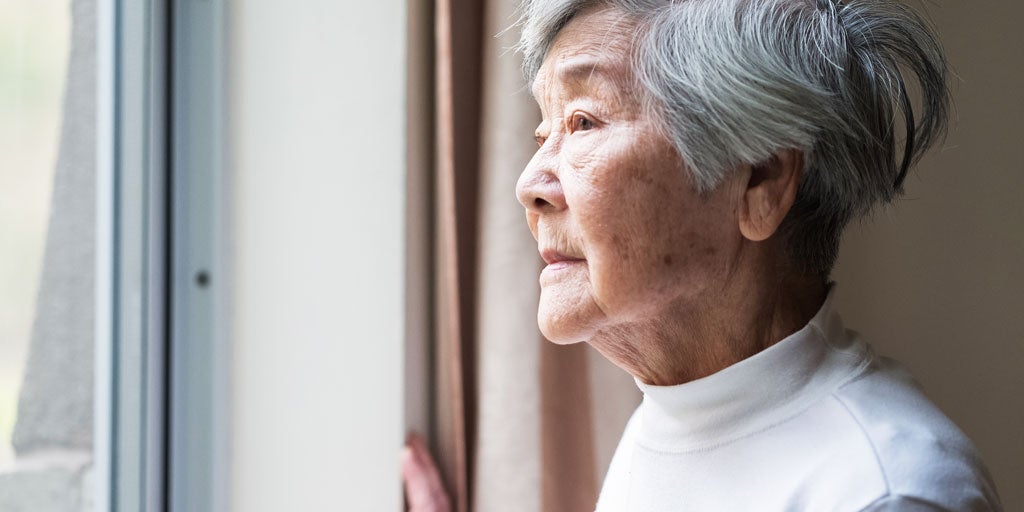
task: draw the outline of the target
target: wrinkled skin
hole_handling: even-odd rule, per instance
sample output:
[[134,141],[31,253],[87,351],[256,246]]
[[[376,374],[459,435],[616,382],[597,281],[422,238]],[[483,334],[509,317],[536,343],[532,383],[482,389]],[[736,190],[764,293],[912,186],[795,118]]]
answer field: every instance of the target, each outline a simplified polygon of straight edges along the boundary
[[517,187],[517,197],[526,209],[527,222],[542,252],[549,248],[579,260],[560,265],[550,265],[540,274],[541,296],[538,320],[545,337],[557,343],[588,342],[611,349],[634,341],[621,339],[623,332],[693,303],[724,279],[724,274],[738,256],[741,237],[732,215],[734,190],[723,190],[704,199],[690,185],[683,162],[642,107],[640,95],[634,93],[628,59],[630,25],[608,10],[585,17],[566,27],[555,42],[533,86],[544,119],[536,131],[540,148],[523,172]]
[[541,297],[537,320],[546,338],[557,343],[588,342],[613,362],[648,384],[677,384],[707,375],[756,353],[802,326],[822,302],[824,289],[809,293],[793,291],[806,285],[785,272],[784,249],[773,235],[795,196],[802,161],[799,152],[785,151],[764,166],[736,168],[719,188],[703,196],[695,192],[684,163],[645,108],[630,66],[632,22],[608,8],[585,12],[571,21],[557,36],[532,88],[544,118],[536,133],[540,147],[518,181],[517,196],[525,208],[528,225],[549,265],[540,273]]
[[[541,296],[537,322],[546,338],[560,344],[587,342],[628,373],[649,384],[674,385],[707,376],[762,350],[805,325],[823,301],[826,291],[824,279],[791,273],[782,243],[775,234],[794,200],[802,168],[802,155],[797,150],[783,150],[767,163],[733,169],[720,187],[702,196],[694,190],[683,161],[643,107],[643,97],[630,70],[632,22],[613,9],[597,7],[577,15],[558,33],[532,86],[543,119],[535,134],[540,147],[518,180],[516,192],[546,265],[540,276]],[[405,474],[409,496],[443,496],[443,488],[426,462]],[[414,510],[448,510],[432,502]]]

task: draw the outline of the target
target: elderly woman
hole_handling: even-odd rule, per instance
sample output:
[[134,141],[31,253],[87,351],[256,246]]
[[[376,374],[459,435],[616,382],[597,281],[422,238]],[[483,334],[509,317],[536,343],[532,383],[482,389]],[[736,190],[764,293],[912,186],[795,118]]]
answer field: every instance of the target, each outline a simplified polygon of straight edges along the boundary
[[[645,398],[627,425],[601,490],[597,511],[765,511],[1000,510],[994,486],[969,440],[932,404],[897,363],[874,354],[866,342],[842,325],[829,279],[844,225],[899,195],[909,168],[943,132],[947,112],[946,64],[935,37],[918,14],[891,0],[534,0],[525,4],[521,52],[543,120],[535,132],[539,148],[518,182],[517,195],[546,266],[540,274],[539,326],[547,339],[560,344],[586,342],[634,377]],[[413,510],[445,510],[448,502],[422,444],[414,443],[403,464]]]

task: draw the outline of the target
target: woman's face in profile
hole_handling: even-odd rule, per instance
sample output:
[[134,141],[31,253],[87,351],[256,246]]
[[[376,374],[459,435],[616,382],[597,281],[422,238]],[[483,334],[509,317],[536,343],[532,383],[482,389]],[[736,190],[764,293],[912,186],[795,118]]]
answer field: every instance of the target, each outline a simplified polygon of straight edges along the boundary
[[554,343],[587,341],[621,327],[653,321],[668,310],[695,306],[725,276],[741,240],[734,207],[741,191],[731,179],[710,195],[701,198],[691,187],[684,164],[653,118],[645,114],[641,93],[634,84],[629,58],[631,27],[616,10],[606,9],[583,12],[558,33],[532,88],[543,117],[536,134],[540,147],[518,180],[517,196],[526,209],[529,227],[547,264],[540,276],[541,296],[538,318],[542,333]]

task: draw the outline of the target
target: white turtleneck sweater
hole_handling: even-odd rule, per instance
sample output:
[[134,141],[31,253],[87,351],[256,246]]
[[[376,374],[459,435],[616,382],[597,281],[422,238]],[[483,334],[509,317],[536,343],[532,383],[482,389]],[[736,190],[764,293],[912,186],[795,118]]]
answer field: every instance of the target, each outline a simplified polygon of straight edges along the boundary
[[695,511],[758,512],[795,511],[1001,511],[995,488],[972,444],[942,412],[927,399],[908,373],[893,361],[876,356],[855,332],[846,330],[834,309],[832,293],[806,327],[762,352],[710,376],[678,386],[658,387],[637,382],[645,397],[628,424],[614,456],[597,505],[597,512],[672,512]]

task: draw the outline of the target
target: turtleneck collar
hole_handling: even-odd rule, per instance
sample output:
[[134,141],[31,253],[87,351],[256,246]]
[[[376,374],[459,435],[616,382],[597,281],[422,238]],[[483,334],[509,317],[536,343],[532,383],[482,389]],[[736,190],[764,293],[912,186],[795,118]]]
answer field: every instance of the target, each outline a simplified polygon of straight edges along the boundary
[[709,376],[677,386],[655,386],[636,381],[644,396],[639,417],[639,442],[651,449],[676,452],[702,449],[720,445],[770,427],[796,415],[860,374],[871,360],[870,349],[853,333],[845,330],[834,305],[834,284],[821,308],[805,327],[759,353]]

